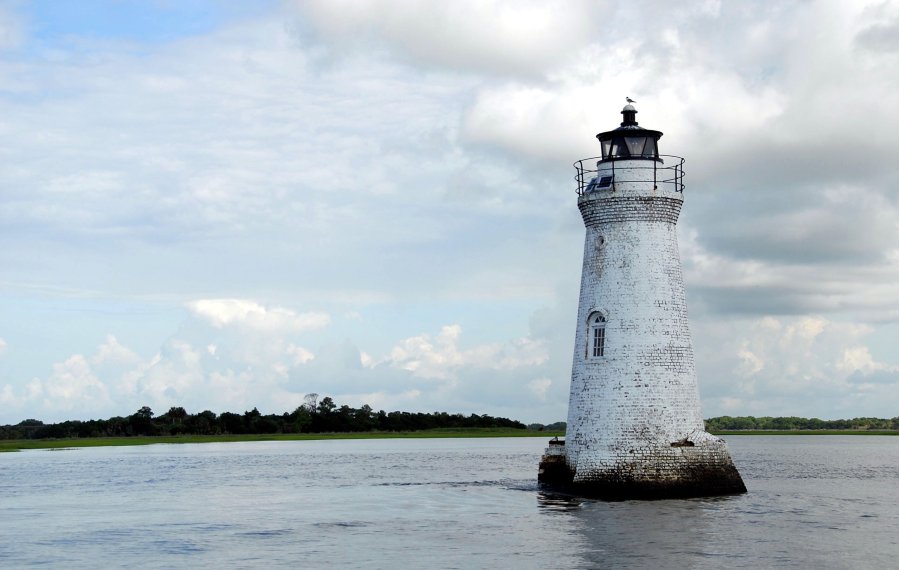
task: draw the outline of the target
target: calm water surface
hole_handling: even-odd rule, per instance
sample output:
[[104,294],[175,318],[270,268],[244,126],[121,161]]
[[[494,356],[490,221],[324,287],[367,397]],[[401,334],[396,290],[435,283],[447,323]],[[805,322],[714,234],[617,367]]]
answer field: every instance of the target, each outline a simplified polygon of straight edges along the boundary
[[0,454],[0,567],[103,568],[139,566],[154,568],[206,567],[493,568],[890,568],[899,566],[899,437],[857,436],[737,436],[727,439],[750,493],[730,498],[616,503],[567,499],[540,493],[534,479],[545,439],[364,440],[163,445]]

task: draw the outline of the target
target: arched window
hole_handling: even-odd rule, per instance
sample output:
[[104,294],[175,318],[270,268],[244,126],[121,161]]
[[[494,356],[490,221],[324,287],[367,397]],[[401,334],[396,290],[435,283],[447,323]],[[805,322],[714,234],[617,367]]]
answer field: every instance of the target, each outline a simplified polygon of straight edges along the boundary
[[605,356],[604,355],[606,320],[604,316],[598,313],[593,313],[589,319],[588,355],[592,358],[597,358]]

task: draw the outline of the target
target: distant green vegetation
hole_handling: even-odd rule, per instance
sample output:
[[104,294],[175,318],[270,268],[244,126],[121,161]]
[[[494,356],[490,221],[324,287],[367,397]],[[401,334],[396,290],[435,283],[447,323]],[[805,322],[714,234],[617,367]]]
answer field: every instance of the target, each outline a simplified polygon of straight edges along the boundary
[[566,422],[562,421],[558,421],[547,425],[536,423],[528,424],[527,429],[537,431],[556,432],[564,433],[567,427]]
[[887,419],[864,417],[850,419],[826,420],[815,418],[785,417],[722,416],[705,420],[706,428],[711,433],[756,431],[767,433],[774,431],[781,431],[794,433],[798,431],[804,431],[820,433],[824,430],[842,433],[890,432],[894,430],[899,430],[899,417]]
[[899,436],[899,430],[835,430],[823,429],[821,430],[710,430],[710,433],[717,435],[735,436],[750,435],[763,435],[768,436],[772,435],[776,436],[783,435],[799,435],[803,436],[808,435],[814,436],[823,435],[878,436]]
[[[317,394],[307,394],[304,404],[289,413],[263,415],[255,408],[242,414],[227,412],[218,415],[208,410],[191,415],[183,407],[173,407],[163,414],[156,417],[151,408],[144,406],[130,416],[84,421],[73,420],[52,424],[32,419],[25,420],[15,425],[0,426],[0,440],[16,440],[15,448],[42,447],[41,440],[81,440],[88,438],[97,443],[89,444],[79,441],[78,445],[109,445],[107,438],[115,445],[142,444],[140,437],[171,438],[171,442],[210,441],[227,441],[239,436],[245,436],[249,439],[307,439],[325,437],[319,434],[340,434],[327,437],[345,437],[351,433],[357,437],[414,437],[417,432],[429,430],[427,437],[496,436],[491,430],[499,430],[503,435],[532,434],[523,423],[505,418],[473,414],[467,416],[445,412],[423,413],[374,411],[368,404],[357,409],[344,405],[338,407],[330,397],[319,398]],[[168,441],[154,439],[152,443]],[[26,447],[20,441],[31,442]]]
[[[239,414],[227,412],[218,415],[208,410],[191,415],[182,407],[173,407],[158,417],[146,406],[129,416],[87,421],[71,420],[50,425],[30,418],[15,425],[0,426],[0,452],[24,449],[49,449],[79,447],[244,441],[397,438],[564,436],[565,422],[525,425],[519,421],[487,415],[450,414],[445,412],[423,413],[374,411],[368,404],[357,409],[344,405],[338,407],[330,397],[319,398],[317,394],[307,394],[304,403],[292,412],[264,415],[255,409]],[[822,420],[815,418],[784,417],[722,416],[706,420],[706,429],[711,433],[725,435],[899,435],[899,418],[885,419],[864,417],[845,420]]]
[[28,449],[58,449],[109,446],[125,446],[159,444],[164,443],[172,444],[228,442],[320,440],[343,439],[383,439],[406,438],[475,438],[498,437],[542,437],[563,436],[564,432],[539,431],[511,428],[440,428],[427,430],[398,432],[360,432],[305,434],[259,434],[225,435],[163,436],[102,437],[92,438],[38,439],[11,440],[0,442],[0,452]]

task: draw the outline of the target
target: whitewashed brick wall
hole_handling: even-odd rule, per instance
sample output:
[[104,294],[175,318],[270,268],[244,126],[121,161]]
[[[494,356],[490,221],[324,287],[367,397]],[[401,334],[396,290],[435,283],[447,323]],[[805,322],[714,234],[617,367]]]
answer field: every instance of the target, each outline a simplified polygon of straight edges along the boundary
[[[579,197],[578,203],[586,228],[583,265],[565,450],[568,467],[574,471],[574,483],[614,479],[679,478],[697,465],[734,468],[723,441],[704,432],[676,231],[676,224],[684,197],[671,185],[654,185],[651,160],[615,161],[616,183],[612,188],[594,190]],[[604,357],[591,357],[588,318],[596,310],[606,317]],[[674,447],[670,444],[687,438],[694,446]],[[628,171],[628,166],[637,166],[641,169]]]

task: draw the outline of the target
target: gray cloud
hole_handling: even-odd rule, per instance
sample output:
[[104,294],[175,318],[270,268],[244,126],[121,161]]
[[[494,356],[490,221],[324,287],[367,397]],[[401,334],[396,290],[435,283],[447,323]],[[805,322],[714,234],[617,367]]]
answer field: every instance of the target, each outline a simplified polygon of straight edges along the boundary
[[[876,52],[881,52],[894,53],[899,52],[899,19],[895,15],[888,21],[875,23],[859,31],[855,38],[855,42],[858,47]],[[884,3],[883,8],[889,4]]]
[[747,189],[714,196],[702,196],[688,202],[686,208],[693,209],[687,214],[692,224],[703,227],[700,236],[702,245],[712,251],[744,259],[755,259],[778,263],[796,263],[819,264],[825,272],[828,264],[864,265],[884,262],[899,240],[899,226],[895,221],[899,212],[887,198],[867,188],[822,186],[813,188],[786,188],[782,196],[769,191]]
[[847,381],[854,384],[875,384],[894,385],[899,384],[899,370],[876,370],[868,373],[857,371],[850,376]]

